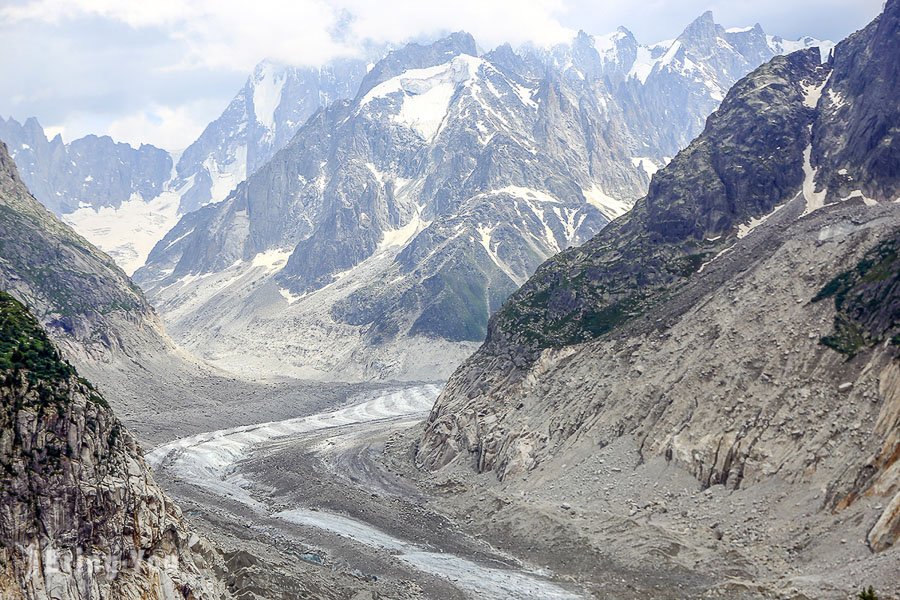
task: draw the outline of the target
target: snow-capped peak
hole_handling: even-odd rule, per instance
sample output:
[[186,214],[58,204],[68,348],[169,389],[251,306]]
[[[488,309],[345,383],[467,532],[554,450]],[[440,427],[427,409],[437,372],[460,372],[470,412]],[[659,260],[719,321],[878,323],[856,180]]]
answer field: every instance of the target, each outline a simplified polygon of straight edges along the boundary
[[482,59],[470,55],[460,54],[444,64],[426,68],[409,70],[378,85],[368,92],[360,102],[360,109],[377,98],[397,97],[401,99],[400,108],[392,118],[397,122],[405,124],[414,130],[424,139],[432,139],[437,132],[447,112],[451,98],[459,86],[470,83],[487,63]]

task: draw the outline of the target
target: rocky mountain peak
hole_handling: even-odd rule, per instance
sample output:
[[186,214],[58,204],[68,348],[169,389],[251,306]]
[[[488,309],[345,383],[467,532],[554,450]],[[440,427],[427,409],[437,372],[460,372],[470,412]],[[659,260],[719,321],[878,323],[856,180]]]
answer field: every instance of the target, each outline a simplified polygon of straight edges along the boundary
[[22,126],[29,134],[34,135],[38,134],[43,135],[43,129],[36,117],[28,117],[24,122]]
[[588,34],[583,29],[579,29],[576,35],[573,40],[573,44],[578,45],[593,45],[593,36]]
[[708,45],[712,44],[717,36],[723,31],[722,27],[716,23],[713,14],[711,10],[707,10],[688,25],[678,37],[677,39],[687,44]]
[[478,55],[477,45],[472,35],[466,32],[456,32],[446,37],[426,45],[415,43],[409,43],[404,47],[390,52],[372,67],[360,84],[357,97],[362,97],[379,84],[408,70],[425,68],[443,64],[458,54]]
[[508,42],[499,46],[483,55],[483,59],[500,68],[522,74],[532,74],[532,67],[526,63],[525,59],[515,51]]
[[7,145],[2,141],[0,141],[0,176],[9,180],[14,184],[20,184],[21,182],[16,165],[14,161],[9,154]]

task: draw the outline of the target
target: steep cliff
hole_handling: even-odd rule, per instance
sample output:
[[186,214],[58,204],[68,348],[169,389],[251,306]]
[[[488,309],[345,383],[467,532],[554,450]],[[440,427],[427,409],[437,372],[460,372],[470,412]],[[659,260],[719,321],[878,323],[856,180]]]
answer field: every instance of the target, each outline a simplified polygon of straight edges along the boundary
[[0,285],[30,305],[37,316],[64,345],[93,358],[107,355],[122,346],[113,322],[128,322],[138,327],[159,328],[159,322],[142,293],[110,259],[57,219],[32,196],[19,177],[17,170],[4,145],[0,143],[0,257]]
[[112,413],[103,397],[65,361],[24,306],[6,293],[0,292],[0,483],[0,594],[3,598],[76,600],[94,598],[173,600],[177,598],[200,600],[226,597],[216,574],[221,562],[214,549],[186,527],[177,508],[156,485],[134,438]]

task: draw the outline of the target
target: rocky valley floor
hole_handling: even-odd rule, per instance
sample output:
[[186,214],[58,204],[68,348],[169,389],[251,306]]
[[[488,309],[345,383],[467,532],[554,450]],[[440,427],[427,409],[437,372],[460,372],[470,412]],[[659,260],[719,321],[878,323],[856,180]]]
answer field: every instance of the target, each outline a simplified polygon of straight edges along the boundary
[[238,598],[461,598],[561,599],[576,598],[847,598],[863,585],[872,585],[886,598],[896,597],[900,555],[896,551],[872,554],[864,542],[875,506],[864,500],[840,514],[823,518],[822,491],[790,486],[777,478],[737,491],[715,485],[705,490],[693,476],[661,458],[643,460],[637,446],[626,437],[604,448],[563,453],[528,476],[499,482],[492,473],[475,476],[468,469],[452,467],[435,474],[415,466],[414,446],[438,386],[420,385],[377,389],[343,388],[275,410],[263,399],[245,404],[245,413],[223,411],[208,434],[182,427],[188,437],[171,439],[146,454],[159,482],[181,505],[192,524],[224,551],[230,585]]

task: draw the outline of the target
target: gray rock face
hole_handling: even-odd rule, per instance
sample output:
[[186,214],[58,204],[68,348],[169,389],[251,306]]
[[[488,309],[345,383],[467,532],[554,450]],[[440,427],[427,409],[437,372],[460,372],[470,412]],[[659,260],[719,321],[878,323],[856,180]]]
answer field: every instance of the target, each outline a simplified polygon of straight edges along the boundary
[[313,113],[337,100],[353,97],[366,73],[366,61],[362,59],[337,59],[320,68],[295,67],[264,61],[257,66],[244,85],[219,118],[208,125],[200,137],[182,153],[176,166],[177,177],[169,184],[170,189],[183,190],[179,214],[186,214],[208,203],[221,201],[241,182],[265,163],[286,144]]
[[[487,347],[510,345],[531,348],[568,345],[601,335],[656,301],[669,285],[692,275],[705,260],[724,249],[738,232],[738,224],[765,215],[793,194],[804,180],[804,148],[809,145],[809,129],[816,114],[804,103],[807,86],[821,85],[828,72],[818,64],[818,52],[813,49],[774,59],[737,84],[717,111],[708,120],[705,132],[654,177],[647,196],[639,201],[631,212],[584,245],[554,257],[494,316]],[[748,136],[742,131],[753,126],[756,135]],[[773,168],[772,155],[779,153],[777,168]],[[765,122],[758,118],[763,109],[766,113]]]
[[[152,251],[147,266],[135,275],[169,320],[174,335],[207,358],[224,360],[250,340],[243,315],[266,332],[260,352],[294,353],[282,336],[306,338],[309,328],[334,327],[349,335],[336,357],[330,348],[314,360],[317,371],[346,373],[346,348],[361,349],[355,360],[365,364],[412,339],[458,344],[461,351],[484,338],[488,315],[548,257],[560,250],[584,242],[644,193],[651,175],[721,100],[714,95],[773,51],[759,27],[750,33],[727,33],[705,16],[656,57],[624,30],[601,42],[582,33],[570,44],[545,52],[527,48],[516,54],[508,45],[476,58],[474,39],[460,32],[429,46],[412,45],[391,53],[371,69],[354,100],[332,104],[299,129],[294,139],[222,203],[188,214]],[[677,87],[692,117],[648,122],[642,116],[651,97],[662,103],[672,92]],[[213,290],[209,282],[235,280],[226,293]],[[294,355],[293,369],[304,369],[308,354]],[[394,366],[375,375],[393,377],[405,375]],[[239,321],[224,322],[223,314],[242,315]],[[460,352],[448,354],[443,374]],[[748,56],[724,42],[727,37]]]
[[446,63],[456,56],[462,54],[477,56],[478,52],[475,40],[470,34],[463,32],[456,32],[431,44],[423,45],[416,43],[410,43],[402,48],[391,51],[375,63],[359,85],[356,96],[362,97],[379,84],[401,74],[409,70],[425,68]]
[[98,209],[105,207],[117,208],[135,194],[148,201],[160,193],[171,175],[173,164],[171,156],[164,150],[145,144],[136,149],[127,144],[114,142],[109,136],[98,137],[91,134],[64,145],[60,136],[48,141],[43,129],[35,118],[28,118],[22,126],[11,117],[6,120],[0,119],[0,138],[7,143],[10,155],[16,161],[22,178],[42,204],[58,216],[71,213],[82,207]]
[[210,599],[228,597],[215,571],[224,568],[214,548],[186,527],[179,509],[156,484],[134,438],[113,415],[103,399],[86,380],[78,378],[71,367],[62,363],[55,349],[23,306],[6,294],[0,292],[0,311],[3,317],[2,345],[4,349],[19,343],[10,360],[4,351],[3,382],[0,386],[0,469],[0,594],[3,598],[77,600],[97,598],[173,600],[177,598]]
[[733,84],[756,67],[775,56],[808,47],[818,47],[826,56],[834,44],[807,37],[797,41],[787,41],[765,34],[759,24],[748,28],[727,30],[714,22],[712,13],[707,11],[687,27],[676,39],[649,45],[639,44],[631,32],[621,27],[614,33],[603,36],[590,36],[581,31],[571,45],[560,45],[548,51],[532,49],[528,52],[538,61],[561,70],[567,77],[575,79],[606,78],[613,94],[621,105],[626,121],[656,162],[666,162],[702,131],[707,116],[715,110]]
[[[704,133],[660,172],[634,210],[582,246],[549,260],[492,318],[487,341],[453,376],[433,409],[418,449],[418,460],[436,470],[455,462],[512,479],[552,462],[556,454],[588,452],[626,438],[638,448],[642,463],[661,456],[692,473],[702,485],[743,488],[766,482],[780,490],[824,491],[818,523],[840,528],[839,514],[869,496],[886,501],[865,513],[873,524],[865,540],[875,552],[890,548],[898,539],[897,347],[886,339],[898,328],[896,244],[900,188],[887,161],[897,164],[889,132],[897,126],[894,103],[876,107],[862,95],[896,93],[900,84],[895,62],[900,1],[890,0],[880,18],[836,47],[832,61],[822,66],[812,50],[775,58],[739,82],[708,121]],[[859,342],[852,360],[834,350],[837,341]],[[837,136],[837,131],[856,131],[864,140]],[[821,453],[825,436],[834,441]]]
[[841,52],[835,52],[832,78],[822,92],[818,106],[831,114],[831,118],[818,121],[814,127],[813,136],[816,140],[813,150],[813,162],[823,173],[817,181],[826,188],[826,201],[837,201],[855,193],[877,200],[892,200],[900,182],[900,109],[896,100],[897,82],[900,78],[900,64],[893,59],[900,50],[900,13],[886,9],[875,23],[859,35],[853,36],[841,43]]

